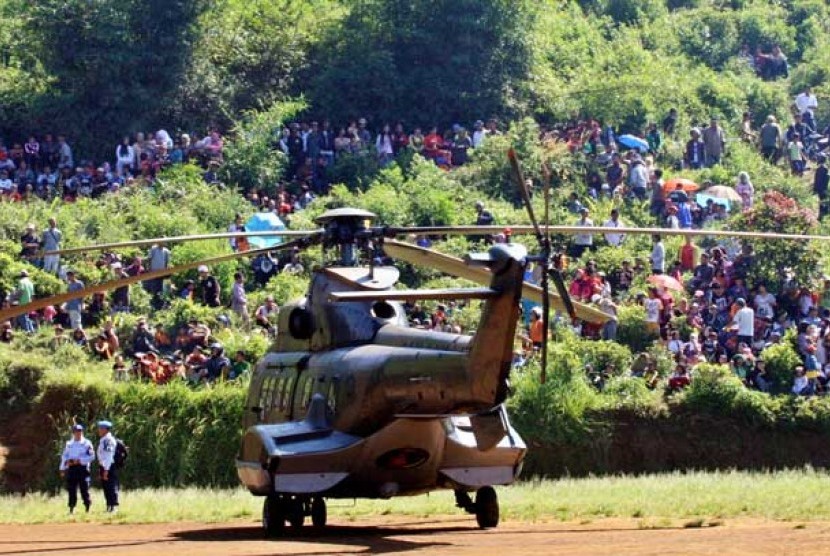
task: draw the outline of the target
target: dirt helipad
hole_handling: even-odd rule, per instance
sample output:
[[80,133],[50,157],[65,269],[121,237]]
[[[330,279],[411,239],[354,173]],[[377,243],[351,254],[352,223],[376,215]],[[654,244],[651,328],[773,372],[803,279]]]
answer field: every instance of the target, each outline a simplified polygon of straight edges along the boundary
[[651,529],[648,521],[607,519],[585,524],[555,522],[532,524],[510,521],[493,531],[478,531],[469,518],[451,518],[408,520],[375,520],[358,524],[337,521],[320,534],[307,529],[303,535],[277,540],[264,540],[256,523],[250,521],[208,525],[188,523],[144,525],[115,525],[73,524],[24,526],[0,525],[0,554],[134,555],[138,554],[205,555],[267,555],[387,554],[503,556],[518,555],[661,555],[830,555],[830,523],[795,523],[748,520],[727,521],[716,526],[691,527],[689,523]]

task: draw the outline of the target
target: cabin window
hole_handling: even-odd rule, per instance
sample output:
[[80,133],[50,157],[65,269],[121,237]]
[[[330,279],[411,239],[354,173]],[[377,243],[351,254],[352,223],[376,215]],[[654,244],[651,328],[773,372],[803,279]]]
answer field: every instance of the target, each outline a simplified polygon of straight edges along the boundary
[[305,376],[301,385],[301,393],[299,398],[300,402],[300,409],[306,410],[310,404],[314,389],[314,384],[315,380],[314,377]]
[[269,376],[263,380],[260,392],[259,407],[267,411],[270,407],[270,403],[273,390],[275,385],[274,383],[276,379]]

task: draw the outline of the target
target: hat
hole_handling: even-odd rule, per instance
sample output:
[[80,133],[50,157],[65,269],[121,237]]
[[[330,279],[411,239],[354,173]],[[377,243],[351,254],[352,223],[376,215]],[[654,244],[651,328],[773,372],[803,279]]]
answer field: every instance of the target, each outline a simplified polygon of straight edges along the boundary
[[209,272],[209,268],[205,265],[200,265],[197,270],[198,270],[199,273],[205,273]]
[[71,429],[73,432],[76,431],[84,431],[84,426],[81,424],[77,423],[72,425]]
[[112,263],[111,266],[112,269],[115,270],[121,269],[123,266],[121,262],[115,261],[117,262]]
[[694,297],[702,297],[704,296],[704,292],[701,290],[696,290],[694,293]]
[[20,273],[20,277],[28,277],[29,275],[28,271],[24,270],[21,270]]
[[100,420],[102,421],[98,421],[97,426],[99,428],[103,428],[110,429],[114,426],[113,425],[110,421],[106,420]]

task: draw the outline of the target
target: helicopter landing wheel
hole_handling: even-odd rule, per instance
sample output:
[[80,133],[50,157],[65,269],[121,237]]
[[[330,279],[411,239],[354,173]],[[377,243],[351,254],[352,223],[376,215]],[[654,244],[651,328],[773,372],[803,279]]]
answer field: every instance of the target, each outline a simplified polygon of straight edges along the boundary
[[500,516],[498,498],[494,488],[489,487],[483,487],[477,491],[475,505],[476,521],[481,529],[488,529],[497,527]]
[[320,497],[316,497],[312,500],[310,513],[312,524],[315,528],[321,528],[325,527],[327,520],[327,509],[325,500]]
[[263,506],[262,523],[265,534],[269,537],[279,536],[284,531],[286,518],[284,505],[282,500],[277,496],[268,496],[265,500]]
[[287,520],[293,529],[299,529],[303,527],[305,519],[305,510],[303,502],[298,499],[293,499],[286,502],[286,514]]

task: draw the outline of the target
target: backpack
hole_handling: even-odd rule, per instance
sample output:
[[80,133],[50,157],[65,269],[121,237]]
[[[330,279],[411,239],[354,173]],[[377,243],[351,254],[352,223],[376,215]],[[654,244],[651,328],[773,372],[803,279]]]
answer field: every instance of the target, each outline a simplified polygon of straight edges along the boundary
[[129,449],[121,439],[115,438],[115,450],[113,458],[113,463],[115,467],[119,469],[123,468],[128,458],[129,453]]

